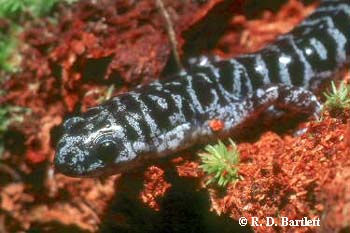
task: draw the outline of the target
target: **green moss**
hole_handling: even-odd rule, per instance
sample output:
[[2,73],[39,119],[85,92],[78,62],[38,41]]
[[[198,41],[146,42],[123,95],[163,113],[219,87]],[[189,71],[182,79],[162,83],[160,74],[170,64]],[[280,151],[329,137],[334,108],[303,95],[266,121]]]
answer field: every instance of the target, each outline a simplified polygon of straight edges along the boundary
[[[10,19],[13,21],[15,21],[19,20],[20,16],[24,14],[25,13],[33,17],[37,18],[46,16],[50,14],[57,3],[61,1],[57,0],[0,0],[0,17]],[[71,3],[75,1],[72,0],[66,0],[65,2]]]
[[238,170],[237,166],[239,162],[239,153],[236,145],[230,138],[231,150],[228,150],[226,146],[219,140],[216,145],[207,145],[205,148],[206,153],[200,153],[199,155],[201,159],[202,163],[200,166],[204,172],[211,176],[207,182],[207,184],[216,182],[220,186],[225,186],[229,183],[233,183],[237,182],[240,178],[238,174]]
[[[44,16],[48,16],[53,10],[56,4],[61,1],[57,0],[0,0],[0,19],[5,20],[9,24],[7,29],[0,28],[0,70],[4,70],[7,72],[14,72],[19,63],[19,59],[15,59],[15,55],[19,44],[17,39],[20,32],[22,28],[23,22],[27,22],[29,20],[37,20]],[[69,4],[75,2],[75,0],[64,0]]]
[[5,71],[7,72],[11,72],[15,71],[16,66],[16,62],[14,58],[14,52],[17,46],[18,41],[17,41],[16,37],[17,33],[18,35],[17,30],[13,30],[6,35],[5,35],[0,32],[0,69]]
[[328,111],[350,109],[350,86],[344,83],[346,82],[342,81],[337,89],[334,82],[331,83],[331,91],[323,93],[326,98],[325,107]]

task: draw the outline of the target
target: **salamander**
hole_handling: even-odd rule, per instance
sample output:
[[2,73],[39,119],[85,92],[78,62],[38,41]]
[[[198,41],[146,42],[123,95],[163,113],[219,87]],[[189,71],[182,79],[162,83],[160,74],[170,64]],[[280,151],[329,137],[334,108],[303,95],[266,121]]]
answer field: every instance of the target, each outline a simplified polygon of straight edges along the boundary
[[[259,121],[261,114],[268,113],[273,116],[278,108],[287,113],[291,111],[311,115],[319,114],[322,106],[314,94],[324,81],[332,79],[349,62],[350,48],[350,0],[321,0],[319,7],[291,31],[278,37],[275,42],[256,52],[224,60],[213,57],[202,56],[191,60],[188,69],[165,80],[159,80],[117,96],[79,115],[68,119],[63,123],[64,133],[58,144],[54,162],[57,170],[69,176],[86,177],[115,174],[133,169],[146,161],[155,161],[160,158],[200,143],[206,143],[216,139],[226,137],[236,131],[249,120]],[[213,130],[211,123],[214,119],[222,124],[219,130]]]

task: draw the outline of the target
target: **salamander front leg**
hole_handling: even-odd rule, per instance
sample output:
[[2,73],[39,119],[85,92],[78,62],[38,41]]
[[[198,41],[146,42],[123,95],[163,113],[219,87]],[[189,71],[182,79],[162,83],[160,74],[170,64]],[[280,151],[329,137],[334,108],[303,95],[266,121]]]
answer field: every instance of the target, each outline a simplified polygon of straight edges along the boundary
[[321,112],[322,106],[315,96],[312,92],[301,87],[291,86],[289,85],[279,84],[258,89],[251,95],[246,99],[246,107],[247,105],[249,110],[248,112],[252,114],[258,113],[259,114],[265,112],[270,110],[268,109],[279,109],[288,112],[301,113],[309,115],[313,115],[316,119],[319,118]]
[[[268,114],[270,122],[278,120],[280,117],[289,115],[300,114],[304,114],[315,117],[317,120],[320,115],[322,106],[313,93],[303,88],[282,84],[275,85],[271,85],[260,88],[255,91],[242,100],[241,101],[237,101],[220,110],[218,120],[224,124],[220,131],[216,131],[215,136],[219,135],[224,137],[228,135],[237,134],[239,138],[246,128],[248,128],[258,123],[266,125],[264,114]],[[202,135],[207,135],[211,136],[213,131],[212,124],[213,123],[212,119],[216,119],[215,116],[205,124],[206,126],[202,132]]]

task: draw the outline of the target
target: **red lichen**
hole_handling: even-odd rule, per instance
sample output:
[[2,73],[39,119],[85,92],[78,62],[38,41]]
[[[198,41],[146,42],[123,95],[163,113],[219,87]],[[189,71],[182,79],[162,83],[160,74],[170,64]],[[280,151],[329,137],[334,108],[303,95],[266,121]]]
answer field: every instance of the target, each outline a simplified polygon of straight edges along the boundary
[[219,130],[223,129],[224,125],[224,122],[220,120],[211,120],[209,123],[209,127],[214,131],[221,131]]
[[143,202],[145,203],[151,208],[156,209],[154,210],[159,210],[159,206],[157,202],[156,201],[157,197],[159,197],[163,196],[170,187],[171,185],[164,180],[164,171],[154,166],[152,166],[148,168],[148,169],[145,173],[145,185],[143,190],[140,195]]

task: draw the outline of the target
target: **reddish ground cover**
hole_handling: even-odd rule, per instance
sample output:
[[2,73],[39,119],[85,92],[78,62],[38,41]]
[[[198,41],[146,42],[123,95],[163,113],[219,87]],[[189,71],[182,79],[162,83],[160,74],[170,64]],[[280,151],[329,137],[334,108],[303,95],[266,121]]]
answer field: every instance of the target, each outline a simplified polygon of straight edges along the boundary
[[[0,100],[0,104],[18,105],[32,109],[31,114],[27,115],[23,123],[12,125],[5,137],[6,150],[0,163],[0,232],[11,232],[28,229],[49,232],[56,229],[95,232],[106,217],[106,210],[118,189],[119,175],[101,179],[73,179],[55,173],[51,164],[60,124],[65,116],[97,104],[111,96],[110,90],[115,94],[126,91],[134,85],[148,82],[158,77],[165,66],[170,53],[170,46],[163,19],[153,1],[123,1],[101,0],[98,4],[87,1],[81,1],[72,7],[60,6],[58,11],[60,16],[57,24],[45,20],[27,25],[22,35],[22,60],[21,71],[6,81],[3,87],[8,93]],[[240,143],[238,147],[241,153],[240,173],[244,180],[229,186],[224,196],[214,187],[208,187],[213,210],[220,214],[227,214],[234,219],[242,217],[274,217],[283,216],[293,219],[321,217],[321,228],[307,227],[286,228],[280,227],[253,227],[256,232],[312,232],[316,230],[327,232],[350,228],[350,199],[348,192],[350,188],[350,162],[349,158],[350,136],[350,123],[346,121],[350,113],[344,113],[332,118],[327,112],[321,122],[308,122],[300,126],[308,129],[302,136],[295,137],[289,131],[281,135],[270,132],[263,133],[258,141],[251,143]],[[226,30],[210,53],[226,57],[257,50],[281,34],[287,32],[313,10],[316,5],[306,6],[297,1],[291,0],[275,13],[265,11],[258,19],[248,20],[237,5],[229,8],[234,16],[229,23]],[[182,35],[204,19],[216,7],[226,1],[212,0],[204,3],[193,1],[164,1],[170,14],[178,36],[179,50],[188,43]],[[139,199],[152,209],[160,211],[159,199],[165,196],[172,185],[165,178],[165,172],[161,167],[152,166],[147,169],[142,178],[143,189],[139,191]],[[204,178],[199,168],[198,159],[191,150],[170,161],[169,166],[176,166],[179,177],[190,177],[198,181]],[[108,217],[115,221],[123,222],[127,216],[118,214]],[[220,128],[220,122],[213,122],[213,128]]]

